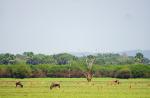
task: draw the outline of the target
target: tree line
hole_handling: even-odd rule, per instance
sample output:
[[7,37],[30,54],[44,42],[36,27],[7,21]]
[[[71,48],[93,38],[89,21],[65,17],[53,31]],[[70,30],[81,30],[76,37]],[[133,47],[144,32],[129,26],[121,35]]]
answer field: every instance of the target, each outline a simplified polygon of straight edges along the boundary
[[[32,52],[25,52],[22,54],[16,54],[16,55],[8,53],[2,54],[0,54],[0,77],[10,77],[17,78],[38,77],[83,77],[92,75],[95,77],[108,77],[129,78],[150,78],[150,68],[149,63],[150,65],[150,61],[149,59],[144,57],[142,53],[137,53],[135,57],[124,55],[110,53],[102,54],[98,54],[93,56],[89,56],[77,57],[73,55],[66,53],[62,53],[53,55],[35,54]],[[87,57],[94,57],[93,66],[89,67],[91,62],[87,63]],[[87,73],[86,75],[84,74]],[[93,73],[91,74],[88,73]]]
[[[25,52],[22,54],[16,54],[16,55],[8,53],[2,54],[0,54],[0,64],[4,64],[6,65],[13,64],[24,63],[33,65],[46,64],[50,64],[63,65],[68,64],[68,63],[73,61],[74,62],[84,61],[85,60],[87,56],[79,57],[77,57],[73,55],[67,53],[63,53],[51,55],[39,54],[35,54],[32,52]],[[137,53],[135,57],[131,56],[127,56],[126,54],[121,55],[119,54],[107,53],[101,54],[99,53],[93,56],[96,58],[94,64],[101,65],[118,65],[133,64],[137,63],[146,64],[150,64],[150,60],[149,59],[144,57],[142,53]]]

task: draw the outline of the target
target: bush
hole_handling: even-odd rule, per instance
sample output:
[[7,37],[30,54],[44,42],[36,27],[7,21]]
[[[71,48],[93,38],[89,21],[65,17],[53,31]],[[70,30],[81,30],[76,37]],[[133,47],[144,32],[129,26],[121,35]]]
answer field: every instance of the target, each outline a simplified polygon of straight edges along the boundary
[[[51,65],[47,64],[35,65],[19,64],[11,65],[0,65],[0,77],[10,77],[19,78],[36,77],[84,77],[83,73],[87,71],[85,64],[81,62],[73,62],[73,63],[66,65]],[[103,66],[97,65],[93,65],[93,69],[92,70],[94,74],[94,77],[109,77],[126,78],[150,78],[150,66],[148,65],[142,65],[136,64],[138,65],[109,65]]]
[[26,78],[31,76],[31,69],[29,65],[13,65],[11,66],[12,70],[12,77],[19,78]]
[[0,77],[11,77],[11,71],[9,70],[9,66],[1,65],[0,66]]
[[127,79],[132,77],[131,70],[128,68],[124,68],[119,70],[116,72],[116,78],[126,78]]
[[139,64],[130,66],[129,67],[133,76],[133,78],[139,78],[143,77],[144,78],[145,77],[150,78],[150,66],[148,65],[144,65]]

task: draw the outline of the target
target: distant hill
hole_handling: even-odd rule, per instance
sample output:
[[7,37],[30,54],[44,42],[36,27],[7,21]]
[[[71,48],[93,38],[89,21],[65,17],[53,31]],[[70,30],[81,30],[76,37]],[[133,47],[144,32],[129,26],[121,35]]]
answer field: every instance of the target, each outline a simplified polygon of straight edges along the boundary
[[[121,54],[126,54],[128,56],[135,56],[137,52],[141,52],[144,56],[145,57],[150,59],[150,50],[132,50],[128,51],[118,52],[118,54],[123,55]],[[74,55],[75,56],[80,57],[90,55],[94,55],[98,53],[90,52],[71,52],[70,54]]]
[[141,52],[144,56],[145,57],[150,59],[150,50],[132,50],[130,51],[126,51],[118,53],[121,54],[125,54],[129,56],[135,56],[137,52]]
[[69,54],[71,54],[78,57],[86,56],[95,54],[96,53],[88,52],[72,52]]

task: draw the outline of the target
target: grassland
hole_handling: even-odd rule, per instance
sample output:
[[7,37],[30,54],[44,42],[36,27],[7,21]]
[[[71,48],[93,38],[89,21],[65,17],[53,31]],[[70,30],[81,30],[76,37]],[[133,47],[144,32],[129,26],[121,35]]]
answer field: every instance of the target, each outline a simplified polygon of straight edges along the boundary
[[[110,81],[115,80],[114,78],[94,78],[92,82],[90,83],[89,83],[83,78],[34,78],[20,79],[4,78],[0,78],[0,98],[150,98],[150,79],[119,79],[120,82],[122,82],[118,85],[111,85]],[[59,88],[55,88],[52,90],[49,89],[49,86],[52,81],[60,81],[61,86],[60,90]],[[25,88],[15,88],[15,83],[18,79],[19,80],[23,83],[24,87]]]

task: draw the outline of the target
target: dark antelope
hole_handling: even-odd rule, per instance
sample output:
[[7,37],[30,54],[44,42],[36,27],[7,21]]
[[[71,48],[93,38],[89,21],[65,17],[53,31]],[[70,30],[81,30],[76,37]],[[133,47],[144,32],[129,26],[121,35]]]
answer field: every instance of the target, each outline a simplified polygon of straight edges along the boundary
[[60,83],[58,82],[52,82],[50,86],[50,88],[51,90],[56,87],[60,88]]
[[21,86],[19,87],[23,88],[23,84],[19,81],[16,82],[16,87]]
[[113,83],[120,84],[119,80],[112,81],[115,82]]

